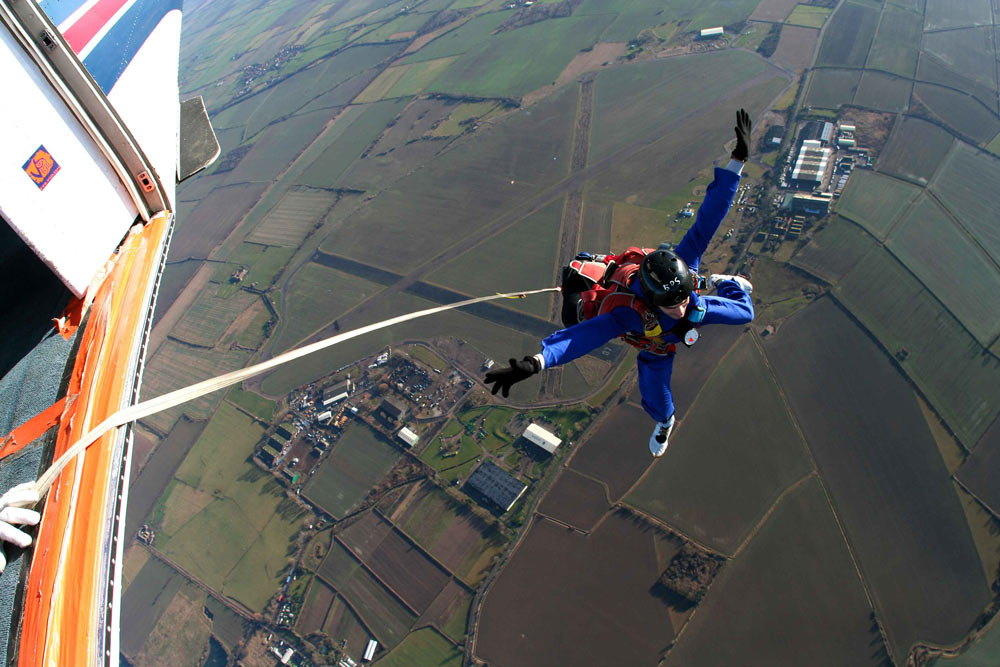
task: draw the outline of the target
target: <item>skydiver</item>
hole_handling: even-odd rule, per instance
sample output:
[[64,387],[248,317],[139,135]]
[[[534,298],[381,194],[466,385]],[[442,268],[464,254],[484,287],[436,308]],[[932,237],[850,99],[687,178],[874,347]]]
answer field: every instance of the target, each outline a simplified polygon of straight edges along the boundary
[[[562,286],[563,302],[562,319],[566,327],[541,340],[542,352],[519,360],[511,359],[509,367],[486,372],[485,381],[496,395],[499,390],[507,398],[511,386],[543,370],[569,362],[607,343],[616,336],[640,350],[637,358],[639,386],[644,410],[656,422],[648,446],[654,458],[664,455],[675,420],[670,381],[677,342],[690,347],[698,339],[698,327],[711,324],[741,325],[753,321],[752,284],[742,276],[712,274],[707,282],[697,274],[700,260],[733,201],[749,151],[751,120],[746,110],[739,109],[735,126],[736,144],[727,167],[714,169],[714,181],[709,185],[695,222],[675,248],[665,243],[654,249],[633,247],[618,255],[593,255],[582,252],[563,272]],[[709,285],[717,291],[715,296],[701,296],[698,290]]]

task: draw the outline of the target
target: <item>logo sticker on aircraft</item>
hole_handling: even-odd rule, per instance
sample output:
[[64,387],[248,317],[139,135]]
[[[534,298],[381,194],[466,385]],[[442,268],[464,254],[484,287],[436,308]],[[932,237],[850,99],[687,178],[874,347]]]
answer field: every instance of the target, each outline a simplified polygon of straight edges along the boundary
[[54,159],[52,155],[45,149],[44,145],[40,145],[28,161],[22,167],[30,179],[42,190],[46,187],[59,170],[60,166]]

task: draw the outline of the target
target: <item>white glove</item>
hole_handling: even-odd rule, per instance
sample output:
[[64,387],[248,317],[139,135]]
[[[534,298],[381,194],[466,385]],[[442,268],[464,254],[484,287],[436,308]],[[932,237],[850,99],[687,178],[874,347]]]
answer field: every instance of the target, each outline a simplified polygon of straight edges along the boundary
[[40,518],[39,512],[25,507],[38,503],[40,496],[34,488],[35,481],[20,484],[10,489],[0,497],[0,574],[5,569],[7,562],[2,546],[2,542],[10,542],[23,549],[32,543],[32,537],[14,525],[38,525]]

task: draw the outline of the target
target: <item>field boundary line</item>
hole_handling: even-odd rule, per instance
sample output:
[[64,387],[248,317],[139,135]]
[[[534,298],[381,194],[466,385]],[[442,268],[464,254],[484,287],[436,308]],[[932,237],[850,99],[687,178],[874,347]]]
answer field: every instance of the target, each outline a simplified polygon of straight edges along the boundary
[[407,543],[414,547],[432,563],[444,572],[448,574],[450,579],[454,579],[459,585],[465,588],[470,592],[474,592],[474,589],[457,575],[452,569],[440,561],[380,510],[376,507],[373,507],[373,512],[388,523],[392,529],[399,533]]
[[333,536],[335,542],[345,549],[362,567],[366,571],[401,603],[418,618],[421,614],[392,587],[386,582],[348,545],[335,533]]
[[[366,631],[373,637],[379,638],[373,630],[370,624],[364,618],[355,606],[340,590],[335,584],[327,579],[317,571],[313,575],[334,591],[336,597],[341,599],[354,615]],[[326,620],[324,617],[324,625]]]
[[[743,335],[747,335],[746,331],[751,331],[749,326],[741,334],[736,337],[733,343],[722,355],[716,363],[715,367],[707,377],[702,385],[691,400],[690,406],[688,406],[688,412],[694,406],[701,397],[706,387],[711,381],[718,371],[720,366],[724,363]],[[655,458],[652,462],[633,484],[622,494],[621,499],[617,502],[624,504],[633,509],[636,509],[624,500],[642,483],[661,458]],[[683,416],[674,427],[678,431],[683,427],[684,421]]]
[[693,544],[704,551],[708,552],[727,560],[732,560],[730,556],[715,548],[707,545],[698,540],[681,530],[676,528],[659,518],[619,501],[612,509],[609,513],[613,513],[616,510],[622,510],[639,518],[644,520],[662,530],[670,534],[675,535]]
[[605,498],[609,507],[613,507],[618,501],[611,498],[610,488],[608,486],[606,482],[590,474],[576,469],[566,465],[564,467],[564,471],[569,471],[582,477],[598,484],[604,489],[605,494]]
[[149,554],[172,569],[198,588],[205,592],[235,613],[247,620],[255,623],[260,621],[260,616],[238,601],[222,594],[213,589],[162,552],[151,545],[142,545]]
[[770,374],[793,425],[804,442],[826,500],[848,552],[882,638],[886,652],[893,664],[897,664],[892,649],[893,644],[890,642],[888,630],[879,618],[879,610],[875,603],[875,597],[865,576],[859,559],[824,479],[820,470],[808,439],[805,435],[794,412],[787,400],[787,395],[765,352],[758,336],[754,335],[754,342]]
[[819,477],[817,470],[812,470],[796,481],[787,487],[777,496],[772,504],[744,539],[734,552],[732,556],[734,559],[740,555],[767,522],[773,513],[788,495],[810,479]]

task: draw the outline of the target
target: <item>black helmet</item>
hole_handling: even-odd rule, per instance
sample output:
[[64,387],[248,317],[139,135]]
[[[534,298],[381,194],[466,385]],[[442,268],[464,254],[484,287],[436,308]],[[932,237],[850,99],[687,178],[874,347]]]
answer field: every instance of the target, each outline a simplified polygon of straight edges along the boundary
[[644,257],[639,270],[640,283],[646,295],[647,300],[656,306],[671,307],[679,304],[689,297],[694,288],[694,276],[684,260],[677,256],[667,244],[661,244],[657,249]]

